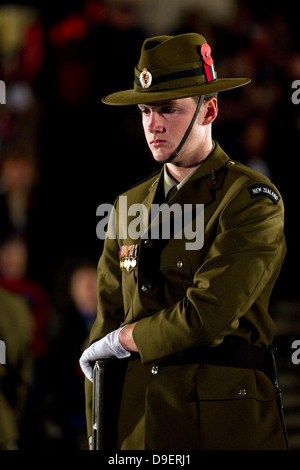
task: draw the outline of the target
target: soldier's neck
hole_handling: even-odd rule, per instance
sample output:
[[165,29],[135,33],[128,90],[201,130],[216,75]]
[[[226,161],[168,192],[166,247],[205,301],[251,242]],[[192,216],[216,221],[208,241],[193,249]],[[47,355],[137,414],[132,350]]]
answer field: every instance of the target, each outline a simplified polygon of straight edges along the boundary
[[166,164],[168,172],[173,179],[179,183],[191,173],[195,170],[195,168],[199,166],[203,160],[207,158],[209,154],[213,151],[215,147],[215,142],[211,141],[209,146],[200,153],[202,154],[192,157],[194,158],[189,158],[179,155],[175,160],[171,162]]

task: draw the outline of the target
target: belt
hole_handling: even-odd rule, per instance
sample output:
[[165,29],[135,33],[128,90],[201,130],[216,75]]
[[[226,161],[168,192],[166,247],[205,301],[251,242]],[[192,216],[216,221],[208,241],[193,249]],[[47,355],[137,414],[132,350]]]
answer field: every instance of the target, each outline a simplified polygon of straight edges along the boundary
[[183,365],[191,363],[198,363],[202,365],[206,364],[244,368],[256,369],[262,371],[270,377],[271,361],[272,358],[270,353],[274,352],[270,347],[266,347],[253,346],[246,341],[238,338],[226,337],[220,345],[213,347],[208,347],[198,348],[181,355],[157,362],[160,366],[175,365]]

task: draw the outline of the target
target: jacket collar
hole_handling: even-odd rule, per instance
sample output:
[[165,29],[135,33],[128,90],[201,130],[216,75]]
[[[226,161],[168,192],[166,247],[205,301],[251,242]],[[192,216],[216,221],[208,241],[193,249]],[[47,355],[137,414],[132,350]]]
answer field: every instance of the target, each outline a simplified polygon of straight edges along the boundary
[[[220,173],[220,169],[225,166],[229,159],[228,155],[224,152],[217,142],[215,142],[215,148],[194,172],[182,187],[178,193],[172,199],[172,203],[181,201],[193,203],[195,198],[198,203],[208,204],[214,200],[216,190],[220,189],[223,185],[224,179],[224,172]],[[160,172],[152,183],[149,189],[149,193],[144,202],[145,204],[150,206],[153,203],[162,203],[164,200],[164,169],[162,168]],[[204,179],[204,181],[199,180]]]
[[[229,158],[216,142],[215,150],[206,158],[189,179],[171,199],[168,203],[170,205],[178,203],[181,204],[192,204],[193,208],[197,204],[202,204],[206,207],[212,203],[216,197],[216,191],[223,187],[226,172],[224,168]],[[147,208],[150,215],[152,204],[157,204],[161,205],[165,202],[164,187],[164,171],[163,167],[158,175],[153,179],[146,197],[142,202]],[[150,233],[151,226],[160,223],[156,216],[148,227],[147,233]],[[204,213],[207,217],[208,212]]]
[[[210,179],[214,180],[212,175],[214,171],[215,173],[229,161],[229,157],[221,148],[217,142],[215,142],[215,147],[213,151],[209,154],[207,158],[203,160],[201,164],[198,168],[194,173],[188,182],[190,182],[196,179],[203,177],[209,177],[208,180]],[[217,185],[212,180],[213,186]],[[214,188],[217,189],[219,188]]]

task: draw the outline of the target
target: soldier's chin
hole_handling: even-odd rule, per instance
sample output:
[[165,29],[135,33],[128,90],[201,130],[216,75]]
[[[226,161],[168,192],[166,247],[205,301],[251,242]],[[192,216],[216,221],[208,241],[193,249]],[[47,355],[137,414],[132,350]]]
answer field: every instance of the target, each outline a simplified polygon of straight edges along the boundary
[[178,156],[173,154],[175,153],[163,153],[153,152],[149,149],[153,160],[157,162],[157,163],[164,164],[174,160],[174,159]]

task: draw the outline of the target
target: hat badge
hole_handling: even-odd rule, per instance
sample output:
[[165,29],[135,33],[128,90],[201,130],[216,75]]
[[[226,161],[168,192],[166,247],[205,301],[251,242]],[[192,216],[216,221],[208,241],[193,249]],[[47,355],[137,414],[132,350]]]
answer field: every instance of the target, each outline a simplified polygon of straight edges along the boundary
[[152,76],[150,72],[145,68],[144,68],[140,75],[139,79],[142,87],[144,88],[148,88],[151,86],[152,80]]

